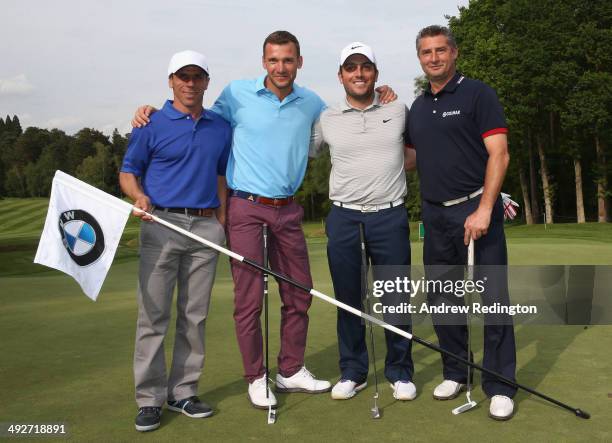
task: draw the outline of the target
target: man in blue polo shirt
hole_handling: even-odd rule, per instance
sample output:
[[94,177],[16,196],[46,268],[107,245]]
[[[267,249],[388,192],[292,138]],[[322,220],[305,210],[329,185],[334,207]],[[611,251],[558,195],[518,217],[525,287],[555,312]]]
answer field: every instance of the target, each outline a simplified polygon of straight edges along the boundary
[[[493,89],[481,82],[467,78],[456,72],[455,64],[458,53],[455,40],[447,27],[430,26],[420,31],[416,40],[418,58],[429,82],[425,92],[415,100],[410,112],[409,141],[416,149],[422,199],[422,214],[426,232],[423,255],[424,265],[461,265],[466,263],[469,239],[475,240],[475,264],[480,265],[507,265],[507,255],[503,224],[503,210],[500,191],[509,161],[507,146],[507,127],[502,108]],[[511,319],[498,324],[486,324],[484,328],[484,367],[495,371],[511,379],[515,378],[516,357],[514,333]],[[482,374],[483,391],[491,398],[489,414],[493,419],[506,420],[512,417],[515,389],[486,374]],[[445,400],[455,398],[467,383],[465,366],[443,354],[443,382],[434,389],[434,399]],[[442,348],[467,358],[467,328],[465,324],[446,325],[436,324],[435,329]],[[487,281],[487,297],[495,296],[495,302],[509,304],[507,284],[503,274]]]
[[[149,126],[133,129],[120,173],[120,182],[123,192],[135,202],[135,206],[221,245],[225,239],[223,224],[225,217],[226,186],[224,177],[231,144],[231,128],[224,119],[202,108],[203,95],[208,85],[210,72],[204,55],[191,51],[184,51],[173,55],[168,68],[169,84],[175,100],[166,102],[161,111],[152,116]],[[204,329],[216,267],[218,253],[156,223],[142,223],[140,237],[140,261],[138,295],[138,315],[134,362],[136,399],[139,409],[135,424],[137,431],[150,431],[159,427],[162,406],[167,400],[169,409],[196,419],[211,416],[214,411],[197,397],[198,384],[204,361]],[[174,286],[178,286],[176,331],[172,364],[167,377],[163,344],[170,320]],[[134,212],[144,220],[151,219],[139,212]]]

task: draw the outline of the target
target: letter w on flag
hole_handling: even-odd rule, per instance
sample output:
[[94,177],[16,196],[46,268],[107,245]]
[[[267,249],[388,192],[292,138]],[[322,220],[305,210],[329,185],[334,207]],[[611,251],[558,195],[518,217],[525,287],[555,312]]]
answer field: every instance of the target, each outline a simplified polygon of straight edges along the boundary
[[124,228],[133,206],[61,171],[56,171],[53,181],[47,216],[34,262],[57,269],[73,277],[79,284],[87,296],[95,301],[111,265]]

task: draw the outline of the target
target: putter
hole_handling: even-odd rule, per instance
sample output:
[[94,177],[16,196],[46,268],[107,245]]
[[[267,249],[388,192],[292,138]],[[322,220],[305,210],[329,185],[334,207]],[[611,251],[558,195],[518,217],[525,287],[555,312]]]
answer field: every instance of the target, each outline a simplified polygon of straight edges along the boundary
[[[360,235],[361,256],[362,262],[362,269],[361,273],[362,277],[362,296],[365,300],[366,306],[366,310],[369,314],[371,311],[369,299],[368,270],[368,260],[366,250],[364,227],[363,223],[359,223]],[[375,384],[375,393],[373,397],[373,406],[370,411],[372,419],[379,419],[381,416],[377,403],[379,397],[378,384],[375,350],[374,338],[372,322],[368,322],[371,350]]]
[[[532,394],[571,412],[577,417],[583,419],[589,419],[590,415],[587,411],[574,407],[489,369],[442,348],[416,335],[400,329],[366,313],[362,312],[323,293],[311,287],[292,279],[291,277],[269,268],[255,261],[173,224],[155,215],[133,206],[132,210],[142,213],[150,217],[154,221],[162,225],[228,256],[237,262],[242,263],[294,286],[317,298],[375,324],[383,328],[408,339],[434,351],[447,356],[455,360],[487,374],[508,385]],[[113,196],[107,194],[109,198]]]
[[[477,406],[477,402],[471,399],[471,393],[472,386],[471,373],[471,367],[467,365],[467,391],[466,393],[467,403],[457,407],[452,410],[453,415],[457,415],[466,412]],[[468,280],[473,281],[474,279],[474,241],[471,237],[468,248],[468,258],[467,262],[468,268],[467,272]],[[472,359],[471,348],[471,325],[469,309],[466,311],[467,333],[468,331],[467,343],[467,353],[470,360]],[[467,304],[471,309],[471,292],[467,292]]]
[[[264,320],[265,352],[265,366],[266,388],[266,399],[269,399],[269,356],[268,313],[268,273],[263,271]],[[265,267],[268,267],[268,231],[267,224],[264,223],[262,228],[263,240],[263,262]],[[268,409],[267,424],[273,424],[276,422],[276,409],[271,406],[270,402],[269,403]]]

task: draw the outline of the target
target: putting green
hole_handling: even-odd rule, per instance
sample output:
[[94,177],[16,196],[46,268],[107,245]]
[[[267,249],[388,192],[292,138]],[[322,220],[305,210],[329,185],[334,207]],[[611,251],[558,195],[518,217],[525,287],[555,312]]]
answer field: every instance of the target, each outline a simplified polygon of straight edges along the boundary
[[[488,403],[479,387],[472,396],[481,403],[477,409],[455,417],[449,411],[466,401],[463,397],[447,402],[434,401],[430,393],[441,378],[439,356],[428,349],[414,345],[415,379],[419,395],[415,401],[403,403],[394,401],[387,383],[380,381],[382,420],[371,420],[369,412],[374,391],[372,374],[367,388],[351,401],[332,401],[328,395],[280,394],[278,419],[275,425],[266,425],[266,414],[249,406],[234,331],[232,315],[232,286],[227,258],[221,259],[206,331],[207,357],[200,385],[200,397],[213,405],[217,414],[207,419],[192,419],[164,410],[161,429],[149,434],[140,434],[132,427],[136,409],[133,399],[132,358],[136,313],[135,294],[137,263],[134,225],[128,228],[114,264],[96,304],[87,299],[70,277],[31,263],[42,223],[26,218],[27,206],[39,216],[45,200],[0,202],[0,335],[0,391],[5,399],[0,405],[0,422],[66,422],[71,439],[78,441],[180,440],[185,441],[262,441],[266,440],[335,441],[477,441],[488,440],[517,441],[611,441],[612,433],[609,416],[612,399],[612,326],[517,326],[518,381],[592,414],[591,420],[580,420],[568,412],[522,392],[516,396],[517,414],[511,421],[502,423],[487,419]],[[612,230],[610,225],[556,225],[549,229],[518,226],[507,229],[511,263],[612,263]],[[316,299],[311,309],[306,364],[319,377],[334,381],[338,378],[335,327],[336,309]],[[315,287],[326,294],[332,293],[320,223],[306,226]],[[271,356],[278,352],[279,303],[275,285],[271,284]],[[379,380],[383,380],[384,343],[382,330],[375,328]],[[436,341],[431,328],[418,326],[414,333],[427,340]],[[5,231],[4,219],[16,214],[21,205],[21,221]],[[420,263],[421,243],[413,240],[413,260]],[[475,333],[476,359],[482,358],[481,334]],[[168,352],[174,336],[171,326],[166,345]],[[274,374],[277,363],[272,359],[271,369]],[[16,206],[6,209],[6,202]]]

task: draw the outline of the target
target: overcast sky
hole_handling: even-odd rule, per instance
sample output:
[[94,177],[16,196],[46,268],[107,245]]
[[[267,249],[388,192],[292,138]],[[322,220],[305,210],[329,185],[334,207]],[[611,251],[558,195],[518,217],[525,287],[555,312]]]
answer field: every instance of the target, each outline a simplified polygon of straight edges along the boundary
[[190,48],[208,56],[212,80],[205,96],[205,106],[210,106],[225,84],[232,79],[256,77],[261,74],[261,43],[270,32],[281,28],[294,33],[300,41],[305,64],[298,74],[297,82],[314,90],[327,102],[337,101],[344,94],[336,78],[339,51],[352,40],[371,44],[376,54],[380,73],[379,84],[390,84],[404,101],[411,105],[413,98],[413,78],[421,74],[414,47],[415,35],[420,28],[432,24],[446,24],[445,15],[457,15],[459,6],[466,6],[469,0],[396,1],[347,0],[281,1],[183,0],[179,1],[79,0],[4,0],[0,19],[0,116],[18,114],[23,127],[61,128],[70,134],[84,127],[92,127],[110,134],[115,127],[123,133],[129,132],[129,121],[137,105],[148,103],[159,106],[170,96],[166,77],[168,61],[174,52]]

